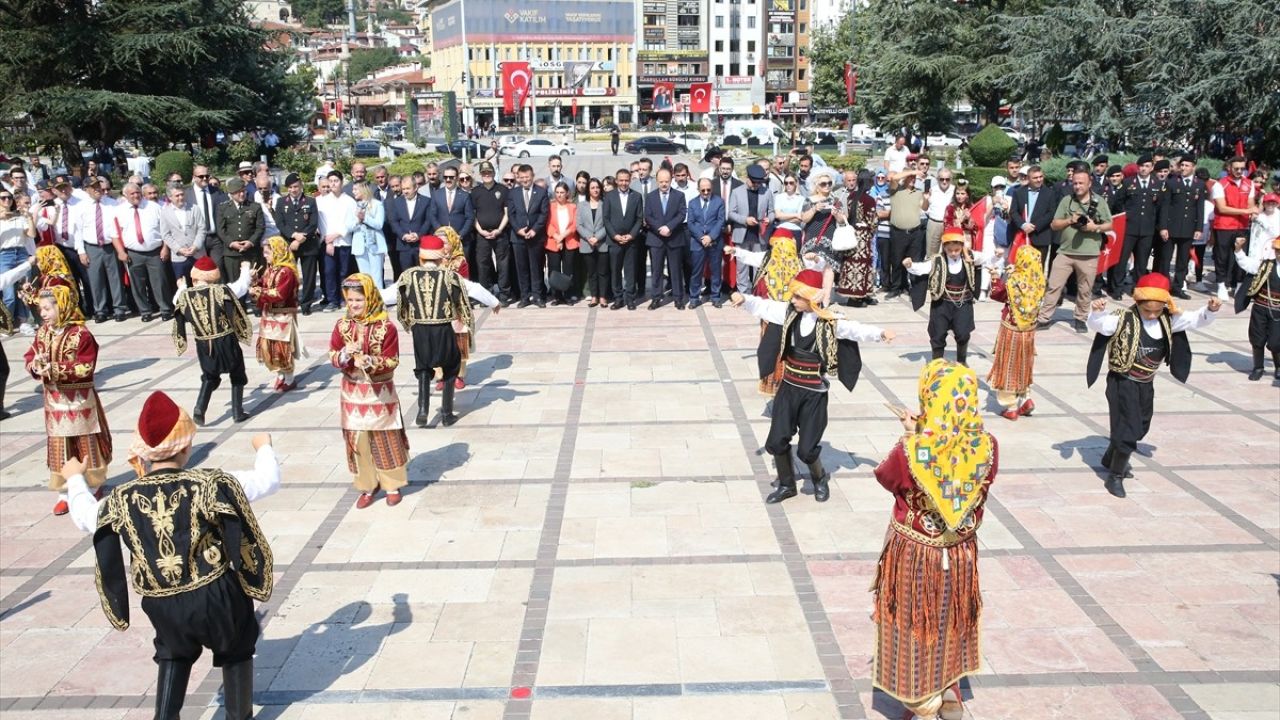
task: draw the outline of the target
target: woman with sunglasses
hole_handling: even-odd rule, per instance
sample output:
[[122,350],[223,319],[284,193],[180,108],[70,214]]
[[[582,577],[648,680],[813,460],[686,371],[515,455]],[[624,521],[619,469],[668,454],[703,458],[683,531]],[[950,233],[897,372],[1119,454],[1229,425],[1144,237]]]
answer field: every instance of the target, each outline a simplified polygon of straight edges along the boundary
[[610,284],[610,268],[603,215],[603,187],[600,179],[590,178],[587,184],[586,197],[578,203],[576,211],[576,226],[579,243],[579,251],[585,263],[588,282],[588,307],[594,307],[608,303]]
[[803,240],[801,244],[801,256],[810,261],[822,260],[823,264],[823,293],[820,300],[824,306],[830,303],[835,271],[840,263],[840,253],[831,245],[837,227],[848,224],[844,202],[832,193],[833,179],[827,170],[818,170],[813,175],[813,189],[801,215],[803,226]]
[[[36,253],[35,240],[37,233],[35,222],[30,214],[18,211],[14,194],[9,190],[0,191],[0,272],[8,271],[26,263]],[[4,305],[14,321],[20,321],[22,335],[35,335],[35,327],[30,323],[23,321],[26,315],[26,307],[19,302],[15,287],[9,286],[4,289],[3,294]]]

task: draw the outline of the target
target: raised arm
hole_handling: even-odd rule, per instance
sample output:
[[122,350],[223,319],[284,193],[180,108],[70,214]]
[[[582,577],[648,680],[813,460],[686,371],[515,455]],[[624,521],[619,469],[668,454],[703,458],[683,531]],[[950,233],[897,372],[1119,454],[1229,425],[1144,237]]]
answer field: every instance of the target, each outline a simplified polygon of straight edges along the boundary
[[891,341],[895,336],[893,332],[872,325],[844,319],[838,319],[836,327],[836,334],[838,338],[860,343],[865,342],[872,342]]
[[[1211,323],[1216,318],[1216,309],[1212,309],[1212,303],[1202,307],[1194,313],[1184,312],[1174,315],[1171,319],[1171,331],[1176,332],[1183,332],[1203,327]],[[1216,305],[1221,306],[1220,300]]]
[[780,325],[785,321],[788,302],[776,301],[738,293],[734,293],[731,300],[735,306],[741,306],[754,316],[764,321]]
[[477,283],[463,279],[467,294],[470,298],[478,301],[490,308],[496,308],[500,306],[498,299],[482,286]]

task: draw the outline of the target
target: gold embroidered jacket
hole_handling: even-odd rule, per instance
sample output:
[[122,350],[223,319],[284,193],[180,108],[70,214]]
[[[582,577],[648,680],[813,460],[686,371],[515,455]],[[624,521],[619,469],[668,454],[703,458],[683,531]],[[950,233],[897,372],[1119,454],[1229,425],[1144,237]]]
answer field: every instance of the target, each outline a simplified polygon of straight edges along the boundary
[[242,307],[231,291],[223,284],[208,284],[185,288],[176,299],[172,338],[179,355],[185,352],[187,345],[186,325],[190,324],[196,341],[210,341],[233,333],[241,344],[248,344],[252,336],[252,330]]
[[97,557],[96,580],[104,613],[115,628],[123,630],[129,626],[129,604],[121,542],[127,543],[130,553],[129,575],[134,591],[145,597],[162,598],[193,591],[214,581],[230,570],[236,573],[241,587],[250,598],[265,602],[270,597],[273,585],[271,550],[238,480],[216,468],[156,471],[118,486],[100,506],[94,544]]
[[469,299],[461,277],[454,271],[438,267],[420,267],[405,270],[398,282],[397,318],[405,329],[409,330],[413,325],[437,325],[458,321],[471,328],[474,324]]

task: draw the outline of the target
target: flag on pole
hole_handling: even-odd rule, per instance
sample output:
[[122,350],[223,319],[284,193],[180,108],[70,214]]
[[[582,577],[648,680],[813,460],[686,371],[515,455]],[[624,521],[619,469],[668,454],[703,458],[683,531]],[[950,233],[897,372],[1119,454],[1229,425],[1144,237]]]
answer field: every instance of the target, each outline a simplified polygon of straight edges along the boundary
[[512,113],[517,112],[522,108],[531,88],[532,82],[532,73],[528,62],[503,62],[502,67],[503,113]]
[[972,246],[972,250],[977,251],[982,251],[985,243],[986,215],[988,207],[989,201],[987,197],[983,197],[970,208],[970,219],[975,226]]
[[1112,216],[1112,230],[1106,233],[1107,238],[1102,251],[1099,255],[1097,265],[1097,274],[1102,275],[1119,262],[1121,253],[1121,247],[1127,222],[1126,213],[1122,212]]
[[846,62],[844,72],[844,79],[846,90],[847,102],[851,107],[855,104],[857,80],[857,72],[852,63]]
[[690,86],[691,93],[690,96],[690,112],[697,113],[707,113],[711,112],[712,83],[695,83]]

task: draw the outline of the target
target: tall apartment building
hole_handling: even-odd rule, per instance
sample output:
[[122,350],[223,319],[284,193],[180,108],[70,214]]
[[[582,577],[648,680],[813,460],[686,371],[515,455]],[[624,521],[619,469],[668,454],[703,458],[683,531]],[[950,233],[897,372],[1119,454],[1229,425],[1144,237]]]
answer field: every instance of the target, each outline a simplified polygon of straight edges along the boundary
[[595,126],[604,116],[623,123],[637,122],[638,114],[635,55],[637,24],[635,0],[525,0],[503,4],[492,0],[431,0],[428,49],[435,91],[419,100],[427,107],[439,101],[438,93],[456,91],[463,124],[477,127],[530,125],[532,110],[527,103],[518,117],[503,114],[501,66],[506,61],[528,61],[534,76],[533,104],[539,125],[568,124],[575,121],[572,112],[575,99],[578,111],[575,123],[582,127]]
[[784,119],[799,120],[809,112],[810,66],[808,55],[810,24],[810,0],[768,0],[767,17],[767,50],[766,99],[777,115]]
[[707,0],[710,19],[709,40],[711,73],[717,84],[717,97],[721,102],[719,114],[740,116],[747,114],[773,117],[782,120],[799,120],[808,113],[809,74],[808,51],[810,18],[809,0]]
[[[641,34],[637,39],[637,88],[642,121],[669,122],[689,122],[693,120],[689,110],[689,84],[707,81],[709,76],[708,19],[705,11],[707,0],[639,0]],[[670,111],[655,112],[653,105],[654,85],[663,82],[673,83],[675,90],[675,104]]]

